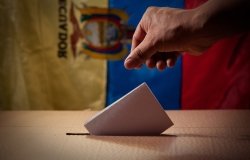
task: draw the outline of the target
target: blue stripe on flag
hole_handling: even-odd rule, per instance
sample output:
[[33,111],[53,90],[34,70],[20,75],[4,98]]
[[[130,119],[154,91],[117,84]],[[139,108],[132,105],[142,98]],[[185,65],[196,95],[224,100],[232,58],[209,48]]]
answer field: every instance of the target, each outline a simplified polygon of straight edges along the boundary
[[[171,69],[166,69],[165,71],[161,72],[155,69],[148,69],[144,66],[141,70],[126,70],[123,64],[124,60],[118,61],[107,61],[107,89],[106,106],[112,103],[136,87],[143,82],[147,83],[157,98],[164,108],[165,109],[180,109],[181,73],[181,67],[182,61],[180,57],[175,67]],[[179,8],[183,8],[184,4],[183,0],[161,0],[157,1],[153,0],[140,0],[136,1],[132,0],[128,0],[124,1],[120,0],[109,0],[109,8],[117,8],[125,10],[128,14],[130,18],[128,23],[131,25],[136,26],[148,6],[163,6]]]

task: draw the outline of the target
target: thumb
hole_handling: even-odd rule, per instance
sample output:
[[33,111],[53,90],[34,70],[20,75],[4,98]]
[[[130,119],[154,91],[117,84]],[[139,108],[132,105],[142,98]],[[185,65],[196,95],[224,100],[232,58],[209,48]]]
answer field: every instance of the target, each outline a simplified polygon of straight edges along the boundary
[[146,35],[143,41],[133,50],[132,51],[129,55],[125,60],[124,65],[126,69],[131,69],[140,67],[141,65],[145,63],[146,59],[150,58],[151,56],[157,52],[157,49],[155,43],[151,43],[153,42],[153,38],[152,40],[151,36]]

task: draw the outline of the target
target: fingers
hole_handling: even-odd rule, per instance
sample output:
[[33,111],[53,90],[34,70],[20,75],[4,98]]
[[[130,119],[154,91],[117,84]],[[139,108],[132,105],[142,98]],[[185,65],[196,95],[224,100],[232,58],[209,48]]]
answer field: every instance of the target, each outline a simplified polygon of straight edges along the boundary
[[181,54],[177,52],[159,52],[155,54],[150,58],[146,60],[146,63],[147,67],[152,68],[156,67],[157,69],[161,71],[165,69],[167,67],[171,68],[172,67],[174,66],[177,60],[179,55]]
[[146,63],[147,67],[152,68],[154,68],[156,65],[156,60],[152,58],[148,59],[147,58]]
[[177,60],[177,56],[170,58],[166,60],[166,66],[170,68],[174,67],[174,65],[175,65]]
[[156,64],[156,66],[159,71],[163,71],[166,67],[166,62],[163,60],[159,60]]
[[136,29],[133,36],[132,41],[131,51],[132,51],[142,42],[146,35],[146,33],[143,29],[140,24],[139,24]]
[[125,68],[127,69],[131,69],[140,67],[141,65],[145,63],[145,61],[153,55],[157,50],[156,46],[153,45],[152,40],[150,36],[146,35],[142,42],[132,50],[132,51],[126,59],[124,63]]

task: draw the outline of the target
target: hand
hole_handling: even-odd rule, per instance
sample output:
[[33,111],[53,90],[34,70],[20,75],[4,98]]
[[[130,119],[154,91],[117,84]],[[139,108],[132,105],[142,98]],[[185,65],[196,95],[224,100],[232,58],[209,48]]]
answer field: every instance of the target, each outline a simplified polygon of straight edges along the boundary
[[203,51],[210,47],[212,43],[208,40],[204,40],[200,39],[198,35],[193,35],[194,31],[198,30],[202,25],[204,21],[197,23],[194,20],[194,15],[192,11],[180,9],[161,8],[153,7],[149,7],[139,23],[133,36],[131,52],[125,61],[125,66],[127,69],[140,68],[142,64],[146,63],[149,68],[152,68],[156,66],[159,70],[163,70],[164,68],[173,66],[182,51],[187,51],[192,53],[195,55],[199,55]]
[[250,18],[245,16],[249,14],[250,6],[250,2],[247,0],[229,0],[226,2],[223,0],[210,0],[199,7],[189,10],[169,8],[149,7],[139,23],[133,36],[132,43],[131,52],[126,59],[124,64],[127,69],[140,68],[145,63],[150,69],[156,66],[159,70],[163,70],[167,66],[169,67],[174,65],[181,52],[190,52],[188,54],[199,55],[218,40],[227,36],[230,36],[236,33],[247,32],[250,30]]
[[156,67],[160,70],[173,66],[181,52],[188,52],[194,55],[200,55],[203,51],[207,49],[218,39],[214,29],[209,24],[207,28],[203,26],[207,21],[208,16],[204,14],[200,14],[200,12],[194,9],[190,10],[167,8],[149,7],[143,16],[137,27],[133,36],[132,42],[131,53],[126,59],[124,64],[127,69],[139,68],[145,63],[150,68]]

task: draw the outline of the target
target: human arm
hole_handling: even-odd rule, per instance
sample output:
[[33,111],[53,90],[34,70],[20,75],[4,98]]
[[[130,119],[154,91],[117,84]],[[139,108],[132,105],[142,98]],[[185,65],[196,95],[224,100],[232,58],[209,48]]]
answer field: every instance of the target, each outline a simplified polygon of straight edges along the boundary
[[240,32],[249,31],[250,27],[250,19],[247,15],[250,11],[250,6],[248,0],[211,0],[194,9],[186,10],[182,9],[151,7],[147,9],[137,27],[132,40],[131,52],[125,61],[124,64],[127,69],[140,68],[145,62],[148,67],[152,68],[156,66],[159,70],[163,70],[167,66],[173,66],[181,52],[188,52],[194,55],[199,55],[214,43],[221,38],[235,34]]

